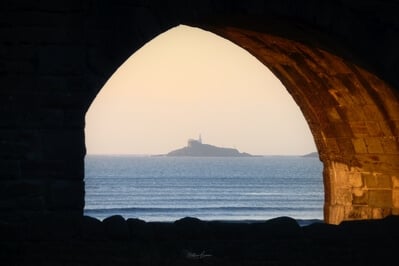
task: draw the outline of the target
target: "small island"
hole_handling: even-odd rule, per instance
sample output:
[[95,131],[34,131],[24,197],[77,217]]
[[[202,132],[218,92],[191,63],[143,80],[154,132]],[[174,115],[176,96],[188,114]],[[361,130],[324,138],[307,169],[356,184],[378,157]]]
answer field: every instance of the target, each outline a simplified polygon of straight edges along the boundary
[[311,152],[311,153],[303,155],[301,156],[304,157],[319,157],[319,156],[318,152]]
[[200,136],[198,140],[193,139],[189,139],[187,146],[170,152],[165,155],[168,156],[184,156],[207,157],[253,157],[253,155],[246,153],[239,152],[237,149],[231,148],[227,148],[219,147],[207,144],[203,144]]

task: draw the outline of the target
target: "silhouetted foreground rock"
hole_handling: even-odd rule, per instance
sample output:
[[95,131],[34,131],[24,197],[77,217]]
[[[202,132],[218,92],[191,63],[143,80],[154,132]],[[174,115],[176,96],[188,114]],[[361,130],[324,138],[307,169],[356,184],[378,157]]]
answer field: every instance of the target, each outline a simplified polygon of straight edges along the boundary
[[200,264],[213,265],[388,265],[396,255],[399,247],[399,216],[390,216],[380,220],[367,220],[344,222],[339,225],[317,223],[300,227],[295,219],[287,217],[280,217],[262,222],[233,222],[203,221],[195,218],[187,217],[173,223],[147,222],[137,219],[126,219],[118,215],[109,217],[101,221],[91,217],[74,218],[58,217],[42,217],[20,224],[0,222],[0,265],[196,265]]

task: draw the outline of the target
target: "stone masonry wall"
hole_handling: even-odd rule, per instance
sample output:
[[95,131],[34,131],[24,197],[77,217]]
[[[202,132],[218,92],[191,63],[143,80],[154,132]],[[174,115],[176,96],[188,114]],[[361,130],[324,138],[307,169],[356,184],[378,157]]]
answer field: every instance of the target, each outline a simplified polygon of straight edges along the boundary
[[[228,27],[238,28],[247,38],[242,41],[226,36],[252,52],[277,74],[302,109],[314,136],[325,167],[324,176],[326,192],[326,222],[337,223],[346,219],[379,218],[398,211],[398,125],[399,117],[397,92],[399,81],[396,75],[399,69],[398,37],[399,23],[397,16],[399,8],[397,1],[319,1],[315,0],[231,1],[184,1],[72,0],[68,1],[32,0],[4,0],[0,5],[0,220],[22,220],[44,215],[82,216],[84,204],[84,161],[85,151],[84,134],[85,112],[97,93],[112,74],[130,55],[155,36],[179,24],[188,24],[210,29],[218,34],[229,33]],[[259,54],[266,49],[255,46],[245,46],[249,39],[255,40],[261,36],[277,36],[290,43],[297,42],[309,47],[307,51],[293,52],[263,40],[261,45],[286,55],[290,64],[282,62],[283,56],[266,61],[268,54]],[[248,35],[249,31],[257,33],[252,36]]]

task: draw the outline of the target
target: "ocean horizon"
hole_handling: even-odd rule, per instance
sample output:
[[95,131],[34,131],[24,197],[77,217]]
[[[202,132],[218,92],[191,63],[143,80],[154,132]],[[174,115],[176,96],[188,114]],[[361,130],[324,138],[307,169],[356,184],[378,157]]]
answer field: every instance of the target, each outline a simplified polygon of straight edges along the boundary
[[85,159],[85,174],[86,192],[84,214],[101,220],[112,215],[121,215],[125,218],[135,218],[150,222],[172,222],[185,217],[193,217],[207,221],[256,222],[283,216],[294,218],[303,224],[323,220],[324,191],[322,177],[322,164],[317,157],[309,157],[289,155],[265,155],[253,157],[176,157],[133,154],[120,154],[118,155],[87,155]]

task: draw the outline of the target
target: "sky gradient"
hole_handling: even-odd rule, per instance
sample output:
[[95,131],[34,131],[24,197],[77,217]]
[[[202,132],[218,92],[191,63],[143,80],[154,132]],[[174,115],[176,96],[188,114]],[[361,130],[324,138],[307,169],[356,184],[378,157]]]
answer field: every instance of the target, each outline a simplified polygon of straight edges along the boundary
[[88,154],[163,154],[175,149],[185,146],[188,138],[197,138],[201,133],[203,143],[224,147],[235,147],[241,152],[263,155],[300,155],[316,151],[314,141],[307,124],[299,108],[281,83],[264,65],[242,48],[212,33],[186,26],[178,26],[158,36],[136,52],[118,69],[101,90],[86,114],[86,146]]

